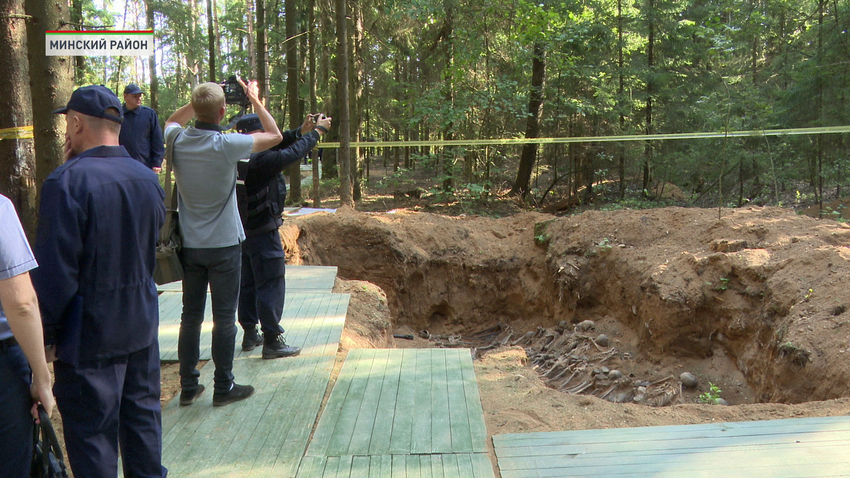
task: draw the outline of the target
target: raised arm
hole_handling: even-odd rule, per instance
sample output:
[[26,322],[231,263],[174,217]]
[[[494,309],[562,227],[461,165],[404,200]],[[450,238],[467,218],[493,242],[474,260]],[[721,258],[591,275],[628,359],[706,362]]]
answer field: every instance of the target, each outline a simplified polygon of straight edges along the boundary
[[194,110],[190,102],[176,111],[166,120],[165,127],[167,128],[169,124],[173,123],[177,124],[181,127],[185,127],[188,122],[194,115]]
[[280,143],[283,137],[279,129],[271,115],[266,109],[258,97],[258,89],[256,80],[251,81],[246,85],[240,78],[239,82],[245,89],[247,97],[252,104],[257,115],[265,131],[251,135],[255,142],[253,142],[252,152],[257,152],[264,151]]

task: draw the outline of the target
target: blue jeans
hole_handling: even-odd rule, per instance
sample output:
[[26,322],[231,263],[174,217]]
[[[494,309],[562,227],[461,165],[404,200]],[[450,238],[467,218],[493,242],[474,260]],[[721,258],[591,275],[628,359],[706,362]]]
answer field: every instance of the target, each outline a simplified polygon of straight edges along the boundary
[[267,336],[274,336],[285,332],[280,323],[284,306],[285,286],[285,253],[282,246],[278,230],[274,230],[250,237],[242,245],[242,269],[238,316],[239,323],[244,329],[260,324],[263,332]]
[[76,477],[116,477],[118,472],[119,447],[121,452],[125,477],[165,478],[168,472],[162,465],[162,438],[160,392],[160,367],[158,341],[134,353],[101,360],[79,362],[77,367],[61,361],[54,362],[55,383],[54,391],[63,422],[63,429],[70,467]]
[[33,403],[30,394],[31,372],[26,358],[18,344],[8,347],[0,345],[0,406],[0,478],[25,478],[29,476],[32,453],[33,421],[30,409]]
[[236,313],[239,296],[241,261],[241,245],[220,248],[183,248],[180,253],[184,271],[183,288],[183,308],[178,343],[178,355],[180,366],[181,385],[184,392],[197,390],[200,373],[197,369],[199,359],[200,337],[204,314],[208,285],[211,295],[213,322],[211,353],[215,368],[214,377],[215,391],[224,392],[230,390],[234,379],[232,372],[236,333]]

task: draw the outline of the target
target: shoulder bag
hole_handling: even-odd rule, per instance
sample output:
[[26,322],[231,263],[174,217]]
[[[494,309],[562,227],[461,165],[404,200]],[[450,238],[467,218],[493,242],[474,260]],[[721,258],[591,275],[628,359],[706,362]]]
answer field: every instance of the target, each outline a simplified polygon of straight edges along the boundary
[[173,149],[174,143],[182,132],[179,132],[174,141],[167,144],[165,157],[166,161],[165,192],[166,215],[156,248],[156,257],[154,273],[154,279],[157,285],[183,280],[183,269],[179,257],[179,252],[182,245],[182,239],[179,228],[177,205],[177,184],[171,185],[171,176],[173,160]]

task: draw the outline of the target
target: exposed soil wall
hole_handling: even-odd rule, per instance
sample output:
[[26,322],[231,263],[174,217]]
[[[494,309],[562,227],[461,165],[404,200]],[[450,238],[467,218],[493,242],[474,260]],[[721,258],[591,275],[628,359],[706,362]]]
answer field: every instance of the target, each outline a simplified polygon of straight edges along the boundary
[[645,364],[640,372],[670,375],[685,368],[728,378],[740,391],[733,398],[742,402],[798,402],[850,396],[850,372],[844,358],[850,346],[847,307],[848,251],[850,228],[842,224],[800,216],[779,208],[719,210],[669,208],[643,211],[592,211],[564,219],[530,212],[503,219],[475,217],[453,218],[422,213],[370,214],[345,210],[287,220],[284,237],[292,259],[308,264],[337,265],[342,278],[370,281],[384,289],[394,320],[418,330],[427,329],[433,333],[472,332],[501,322],[525,330],[553,326],[563,319],[574,324],[590,318]]

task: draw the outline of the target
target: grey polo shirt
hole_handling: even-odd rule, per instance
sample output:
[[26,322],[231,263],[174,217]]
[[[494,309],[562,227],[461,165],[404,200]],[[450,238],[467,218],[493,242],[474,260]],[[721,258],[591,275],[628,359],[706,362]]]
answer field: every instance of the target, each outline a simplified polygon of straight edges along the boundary
[[179,194],[178,199],[183,246],[189,248],[219,248],[237,245],[246,238],[239,215],[235,191],[237,164],[241,158],[249,158],[253,145],[253,138],[249,135],[234,133],[229,134],[190,127],[185,129],[176,124],[170,124],[165,127],[166,144],[182,131],[173,148],[173,168]]

